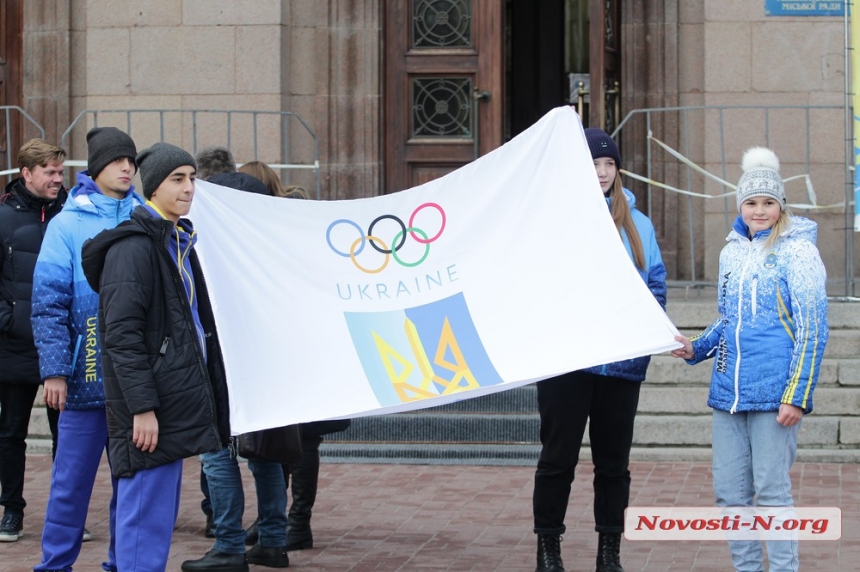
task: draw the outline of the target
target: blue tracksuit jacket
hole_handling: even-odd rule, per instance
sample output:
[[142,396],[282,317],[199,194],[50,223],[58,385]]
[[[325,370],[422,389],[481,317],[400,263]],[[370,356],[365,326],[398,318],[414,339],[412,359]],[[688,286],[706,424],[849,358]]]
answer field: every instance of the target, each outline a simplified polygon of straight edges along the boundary
[[715,356],[708,406],[725,411],[777,411],[781,403],[796,405],[808,413],[813,409],[812,395],[817,381],[829,331],[827,318],[826,273],[816,246],[817,224],[807,219],[794,216],[790,227],[772,249],[763,248],[771,230],[759,232],[750,241],[747,227],[739,216],[720,256],[718,303],[720,317],[700,335],[691,339],[695,355],[688,363],[695,363]]
[[[637,268],[639,273],[660,305],[665,309],[667,292],[666,281],[666,271],[657,242],[654,228],[649,218],[635,208],[636,200],[634,194],[625,188],[624,192],[630,207],[632,217],[642,243],[645,260],[645,269]],[[586,372],[640,382],[644,380],[647,368],[650,362],[650,356],[642,356],[637,358],[606,364],[585,369]],[[622,228],[622,239],[629,256],[633,259],[632,250],[626,233]],[[608,205],[611,199],[606,198]]]
[[132,210],[144,202],[131,188],[122,200],[104,196],[85,171],[78,174],[78,184],[71,191],[62,211],[48,225],[34,272],[31,322],[39,358],[41,379],[58,376],[67,378],[67,397],[66,408],[82,410],[104,407],[104,395],[97,330],[98,295],[89,287],[81,267],[81,248],[85,240],[128,219]]

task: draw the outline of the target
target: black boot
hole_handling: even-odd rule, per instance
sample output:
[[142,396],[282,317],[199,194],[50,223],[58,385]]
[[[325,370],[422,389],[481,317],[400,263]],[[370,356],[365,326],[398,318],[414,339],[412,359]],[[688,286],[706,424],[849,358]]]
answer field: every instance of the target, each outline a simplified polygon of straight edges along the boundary
[[245,530],[245,544],[251,546],[256,545],[258,541],[259,537],[258,524],[258,519],[255,520],[249,528]]
[[313,537],[310,524],[313,506],[316,498],[320,459],[319,454],[319,442],[321,438],[317,437],[308,443],[312,439],[303,439],[303,452],[300,460],[290,466],[292,495],[292,501],[288,513],[289,524],[287,531],[286,547],[288,551],[302,550],[313,548]]
[[204,511],[206,516],[206,522],[204,532],[204,536],[208,538],[215,538],[215,529],[213,513],[212,513],[211,509],[207,511]]
[[275,547],[266,547],[259,545],[254,545],[247,553],[247,559],[250,564],[256,564],[268,567],[277,568],[284,568],[289,567],[289,558],[285,546]]
[[564,570],[560,547],[561,539],[560,535],[538,535],[537,544],[537,563],[536,572],[564,572]]
[[620,562],[620,548],[621,534],[599,533],[599,541],[596,565],[596,572],[624,572]]
[[245,554],[226,554],[213,549],[206,553],[204,557],[197,560],[190,560],[182,563],[181,568],[182,572],[195,572],[199,571],[212,572],[250,572]]

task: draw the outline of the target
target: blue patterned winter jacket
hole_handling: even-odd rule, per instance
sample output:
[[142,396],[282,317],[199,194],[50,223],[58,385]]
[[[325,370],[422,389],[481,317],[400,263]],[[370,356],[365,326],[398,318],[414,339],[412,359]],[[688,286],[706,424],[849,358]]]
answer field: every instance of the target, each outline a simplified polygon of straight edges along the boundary
[[72,410],[94,409],[104,406],[104,391],[102,379],[100,353],[97,337],[98,296],[89,286],[81,268],[81,248],[85,240],[128,219],[133,209],[144,202],[131,188],[122,200],[104,196],[85,170],[77,175],[78,184],[71,191],[62,211],[48,225],[34,271],[31,321],[39,359],[41,378],[65,377],[67,381],[67,399],[65,407]]
[[[642,243],[645,262],[645,269],[637,268],[640,275],[660,305],[665,309],[667,292],[666,281],[666,271],[657,242],[654,228],[649,218],[634,207],[636,203],[635,195],[625,188],[624,192],[630,207],[632,217]],[[645,379],[646,371],[650,361],[650,356],[643,356],[635,358],[588,368],[584,370],[591,373],[640,382]],[[633,259],[631,247],[626,233],[622,228],[622,239],[632,263]],[[607,196],[607,204],[611,206]]]
[[708,406],[725,411],[777,411],[782,403],[798,406],[807,413],[813,410],[812,394],[817,381],[829,331],[827,318],[826,273],[816,246],[817,224],[807,219],[794,216],[790,227],[772,249],[763,246],[771,230],[758,232],[750,241],[747,227],[739,216],[720,255],[718,294],[719,318],[701,334],[691,339],[695,355],[688,363],[696,363],[715,356]]

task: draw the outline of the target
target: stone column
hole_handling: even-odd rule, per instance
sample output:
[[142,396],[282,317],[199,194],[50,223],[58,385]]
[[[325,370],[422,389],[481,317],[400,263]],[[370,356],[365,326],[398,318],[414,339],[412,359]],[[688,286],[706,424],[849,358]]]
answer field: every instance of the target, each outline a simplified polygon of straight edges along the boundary
[[322,167],[323,199],[348,199],[378,195],[381,191],[381,136],[379,123],[381,99],[380,68],[381,8],[379,0],[290,0],[289,4],[288,37],[285,42],[289,60],[285,95],[285,109],[296,112],[306,119],[318,137]]

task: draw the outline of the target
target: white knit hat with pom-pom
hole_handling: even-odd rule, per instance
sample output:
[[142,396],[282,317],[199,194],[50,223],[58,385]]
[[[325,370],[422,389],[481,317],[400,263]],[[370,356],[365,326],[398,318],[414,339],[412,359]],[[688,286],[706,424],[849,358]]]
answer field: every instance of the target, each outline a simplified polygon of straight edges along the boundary
[[751,197],[764,196],[774,198],[779,202],[781,210],[785,210],[786,200],[783,181],[779,173],[780,162],[774,152],[767,148],[761,147],[754,147],[747,150],[743,156],[742,165],[743,173],[737,186],[737,207],[739,211],[743,202]]

